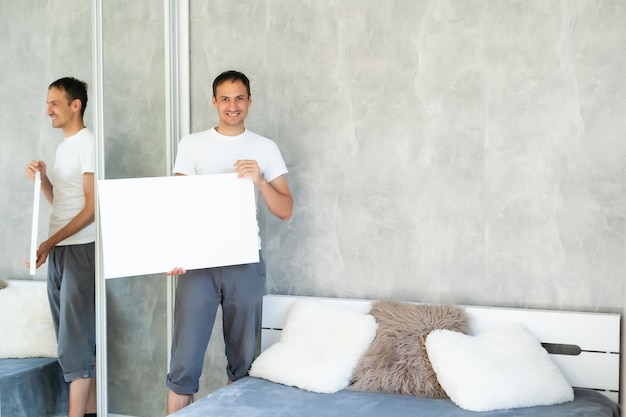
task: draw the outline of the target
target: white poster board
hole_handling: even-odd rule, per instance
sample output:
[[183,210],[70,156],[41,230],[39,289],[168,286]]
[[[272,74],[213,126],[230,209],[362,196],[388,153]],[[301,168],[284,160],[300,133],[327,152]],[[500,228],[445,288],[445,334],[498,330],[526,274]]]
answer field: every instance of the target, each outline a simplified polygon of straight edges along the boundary
[[259,262],[258,234],[254,185],[250,178],[239,178],[234,174],[226,174],[105,180],[98,181],[98,189],[104,278],[114,278],[163,273],[179,266],[187,270]]
[[36,275],[36,270],[37,254],[38,246],[37,244],[38,232],[39,212],[40,204],[41,176],[40,172],[36,171],[35,175],[34,188],[33,213],[32,219],[31,238],[30,263],[29,267],[30,271],[30,275]]

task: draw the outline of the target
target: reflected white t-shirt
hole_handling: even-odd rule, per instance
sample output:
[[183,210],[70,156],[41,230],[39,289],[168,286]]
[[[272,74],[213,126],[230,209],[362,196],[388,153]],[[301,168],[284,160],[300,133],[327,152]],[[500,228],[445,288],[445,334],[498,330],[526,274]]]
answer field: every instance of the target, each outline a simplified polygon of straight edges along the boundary
[[[56,157],[52,173],[51,181],[53,185],[54,196],[49,225],[50,237],[66,225],[84,208],[85,204],[83,185],[83,174],[95,172],[95,140],[91,132],[84,128],[74,135],[66,138],[57,146]],[[59,243],[59,246],[90,243],[95,241],[96,233],[95,222]]]

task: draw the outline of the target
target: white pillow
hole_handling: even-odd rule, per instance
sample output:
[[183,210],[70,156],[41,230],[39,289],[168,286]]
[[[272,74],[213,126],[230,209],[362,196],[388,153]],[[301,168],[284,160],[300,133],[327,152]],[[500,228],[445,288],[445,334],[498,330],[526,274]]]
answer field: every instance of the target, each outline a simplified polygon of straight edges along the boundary
[[547,352],[535,338],[520,324],[511,323],[493,328],[473,336],[447,330],[436,330],[430,333],[426,340],[427,352],[440,384],[453,402],[462,408],[474,411],[485,411],[561,403],[574,400],[573,390]]
[[249,373],[252,376],[318,393],[333,393],[346,387],[351,381],[354,370],[361,355],[366,351],[376,334],[377,324],[373,316],[354,312],[332,306],[319,301],[306,299],[297,301],[290,308],[286,322],[279,341],[264,351],[253,363]]
[[9,280],[6,288],[0,290],[0,358],[54,357],[57,355],[57,343],[49,306],[45,281]]

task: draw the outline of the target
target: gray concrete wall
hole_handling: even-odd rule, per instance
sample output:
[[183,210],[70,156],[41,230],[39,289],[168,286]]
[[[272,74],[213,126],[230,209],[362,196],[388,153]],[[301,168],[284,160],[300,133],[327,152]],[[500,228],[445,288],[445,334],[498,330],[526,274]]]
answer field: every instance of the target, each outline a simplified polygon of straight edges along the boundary
[[[626,122],[626,53],[626,10],[621,0],[529,1],[402,1],[344,0],[241,2],[235,4],[191,0],[191,55],[192,131],[213,127],[217,120],[209,99],[212,79],[221,71],[235,67],[251,77],[253,101],[246,127],[278,142],[290,170],[288,178],[295,200],[294,217],[286,224],[262,212],[264,251],[268,266],[268,292],[540,308],[622,312],[625,304]],[[65,1],[10,2],[0,8],[0,169],[3,179],[0,208],[0,276],[29,278],[22,262],[29,251],[32,189],[22,170],[28,160],[37,156],[51,161],[60,136],[45,117],[45,90],[51,80],[70,73],[91,81],[90,10],[86,2]],[[162,2],[105,2],[105,121],[107,176],[111,178],[164,175],[164,126]],[[165,280],[161,275],[108,282],[110,314],[110,412],[132,415],[164,415],[165,341]],[[212,391],[226,382],[221,337],[215,337],[209,349],[200,393]]]
[[626,35],[620,24],[626,13],[621,2],[559,2],[417,1],[367,2],[343,1],[240,3],[237,7],[217,2],[192,2],[192,104],[194,129],[204,128],[214,123],[207,82],[218,71],[235,66],[251,75],[253,98],[248,127],[275,139],[285,153],[296,203],[294,218],[286,225],[269,219],[265,238],[270,268],[269,291],[343,296],[374,297],[547,308],[618,309],[623,305],[625,179],[626,143],[620,140],[626,126],[623,43]]

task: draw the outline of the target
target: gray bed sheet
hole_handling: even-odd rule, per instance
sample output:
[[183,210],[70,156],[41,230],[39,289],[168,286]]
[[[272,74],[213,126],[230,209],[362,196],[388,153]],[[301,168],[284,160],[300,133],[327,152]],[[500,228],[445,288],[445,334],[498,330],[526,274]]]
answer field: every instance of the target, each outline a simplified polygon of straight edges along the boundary
[[68,385],[64,380],[58,361],[54,358],[26,358],[22,359],[0,359],[0,417],[18,417],[49,416],[67,413],[68,403]]
[[575,389],[575,401],[557,405],[522,408],[478,413],[461,409],[447,399],[427,399],[410,396],[379,393],[368,393],[345,390],[332,394],[317,394],[251,377],[247,377],[214,392],[172,415],[176,417],[296,417],[377,417],[506,417],[620,417],[619,407],[612,401],[600,393],[588,390]]

